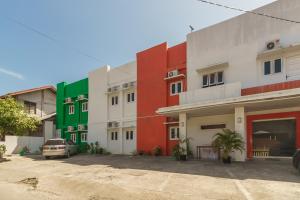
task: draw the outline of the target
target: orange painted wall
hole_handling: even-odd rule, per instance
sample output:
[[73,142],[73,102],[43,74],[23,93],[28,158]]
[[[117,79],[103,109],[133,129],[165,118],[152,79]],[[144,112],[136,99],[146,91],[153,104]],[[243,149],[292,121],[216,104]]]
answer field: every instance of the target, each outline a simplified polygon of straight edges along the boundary
[[178,69],[182,73],[186,74],[186,43],[183,43],[170,48],[167,47],[167,43],[164,43],[141,52],[137,53],[137,93],[138,97],[137,106],[137,151],[151,152],[155,146],[161,146],[164,155],[170,155],[171,151],[170,150],[178,141],[169,141],[168,127],[163,123],[167,122],[167,117],[159,116],[155,113],[159,108],[168,106],[177,105],[179,104],[179,96],[170,96],[170,83],[175,81],[182,80],[184,85],[184,90],[186,90],[186,79],[182,78],[168,81],[164,80],[168,71]]

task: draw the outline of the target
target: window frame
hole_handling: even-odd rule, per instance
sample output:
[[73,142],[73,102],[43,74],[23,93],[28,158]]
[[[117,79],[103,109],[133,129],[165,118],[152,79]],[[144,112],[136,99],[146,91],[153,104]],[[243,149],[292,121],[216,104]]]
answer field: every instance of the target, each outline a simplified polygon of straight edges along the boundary
[[83,102],[82,105],[82,112],[88,112],[88,102]]
[[[214,86],[223,85],[224,83],[224,70],[220,71],[216,71],[208,73],[203,74],[202,77],[202,88],[212,87]],[[222,80],[220,83],[219,80],[219,74],[222,74]],[[211,78],[213,75],[214,80],[215,81],[211,82]],[[206,79],[206,84],[204,84],[204,80],[205,76],[207,80]]]
[[118,105],[119,101],[118,100],[118,95],[115,95],[111,97],[111,105],[114,106]]
[[[71,133],[70,135],[70,139],[76,144],[77,137],[76,133]],[[72,137],[75,136],[74,138]]]
[[126,96],[127,96],[127,103],[131,103],[135,102],[135,92],[128,92]]
[[[183,81],[178,81],[170,83],[170,96],[173,96],[178,95],[183,92]],[[181,89],[179,92],[178,87],[179,89],[178,84],[182,85],[181,86],[180,89]],[[172,88],[173,90],[173,88],[173,84],[175,87],[175,92],[174,94]]]
[[[81,133],[81,142],[87,142],[87,133],[86,132],[83,132]],[[85,136],[83,137],[83,136]],[[84,138],[84,139],[83,138]]]
[[125,137],[126,141],[130,141],[134,140],[134,131],[132,130],[126,130],[125,135]]
[[[36,116],[37,112],[37,104],[36,102],[24,101],[24,106],[26,113],[30,114],[35,114]],[[32,107],[34,112],[32,113],[31,113]]]
[[111,131],[110,133],[111,135],[111,139],[110,137],[111,141],[118,141],[118,131]]
[[[173,126],[169,127],[169,140],[180,140],[180,133],[179,126]],[[175,137],[172,137],[172,130],[176,131],[173,133],[175,133]]]
[[69,104],[68,109],[69,112],[67,113],[70,115],[74,115],[75,113],[75,105],[73,104]]
[[[264,76],[277,75],[283,73],[283,69],[284,65],[283,58],[281,57],[276,58],[267,60],[264,60],[262,66],[263,64],[263,74]],[[275,72],[276,66],[275,68],[276,64],[276,61],[279,60],[280,60],[280,72]],[[265,72],[266,72],[265,68],[265,64],[267,63],[270,62],[270,73],[266,74]]]

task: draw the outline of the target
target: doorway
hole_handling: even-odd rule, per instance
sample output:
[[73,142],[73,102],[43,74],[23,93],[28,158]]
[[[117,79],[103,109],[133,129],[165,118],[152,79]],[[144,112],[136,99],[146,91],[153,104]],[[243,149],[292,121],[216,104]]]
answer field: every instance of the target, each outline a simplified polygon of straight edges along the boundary
[[295,151],[296,147],[296,119],[282,119],[278,120],[254,121],[253,124],[253,155],[256,157],[269,157],[276,156],[285,157],[289,157],[293,155]]

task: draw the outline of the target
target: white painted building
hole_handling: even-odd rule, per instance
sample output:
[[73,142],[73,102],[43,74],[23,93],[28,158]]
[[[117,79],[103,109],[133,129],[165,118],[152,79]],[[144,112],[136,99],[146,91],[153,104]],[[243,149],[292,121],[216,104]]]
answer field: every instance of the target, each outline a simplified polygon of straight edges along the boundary
[[[300,109],[299,105],[300,93],[299,87],[300,71],[300,24],[284,21],[247,13],[223,22],[189,34],[187,38],[187,91],[180,94],[180,105],[158,109],[158,113],[173,117],[179,117],[181,137],[190,137],[192,149],[196,156],[198,147],[211,145],[213,136],[224,127],[238,131],[244,138],[246,151],[242,154],[236,152],[234,156],[236,160],[243,160],[259,154],[260,150],[264,147],[267,156],[278,155],[284,155],[284,153],[278,153],[280,144],[279,133],[270,132],[268,136],[272,142],[261,144],[264,139],[259,139],[258,134],[266,130],[284,120],[291,120],[291,124],[295,123],[295,130],[285,130],[285,132],[294,132],[291,141],[295,142],[293,148],[300,147],[299,118],[298,113]],[[292,20],[300,21],[300,0],[280,0],[255,10],[255,12]],[[264,130],[260,129],[255,132],[255,127],[260,127],[259,122],[265,123]],[[267,125],[266,121],[272,121],[273,124]]]
[[121,66],[113,68],[109,66],[104,66],[89,73],[89,125],[88,141],[91,142],[99,141],[100,145],[105,148],[110,152],[114,154],[130,154],[136,150],[136,97],[137,99],[136,90],[136,62],[131,62]]

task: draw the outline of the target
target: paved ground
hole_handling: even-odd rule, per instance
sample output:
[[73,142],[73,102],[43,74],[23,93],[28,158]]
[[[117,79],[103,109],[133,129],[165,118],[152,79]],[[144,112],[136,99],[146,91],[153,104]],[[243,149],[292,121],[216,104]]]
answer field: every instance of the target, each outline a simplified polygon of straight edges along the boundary
[[179,200],[234,199],[241,200],[268,199],[273,200],[280,199],[287,200],[300,199],[300,175],[292,168],[290,160],[280,161],[271,160],[265,161],[250,161],[246,163],[235,163],[230,166],[225,166],[221,163],[197,161],[180,162],[174,161],[170,158],[111,156],[92,156],[80,155],[67,159],[43,160],[40,156],[30,157],[8,157],[10,161],[0,162],[0,200],[26,200],[53,199],[96,200],[100,199],[109,200]]

